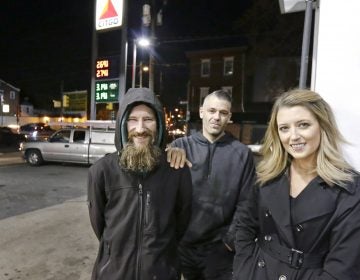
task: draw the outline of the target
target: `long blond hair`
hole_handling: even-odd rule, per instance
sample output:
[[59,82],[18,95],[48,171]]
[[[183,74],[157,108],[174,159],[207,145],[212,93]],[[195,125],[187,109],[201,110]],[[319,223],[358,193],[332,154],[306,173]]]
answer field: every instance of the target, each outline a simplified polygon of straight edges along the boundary
[[333,113],[328,103],[317,93],[309,90],[299,89],[295,89],[284,93],[278,97],[273,107],[268,127],[265,134],[260,152],[263,157],[257,167],[258,182],[261,186],[280,175],[287,167],[292,157],[286,152],[282,145],[278,134],[277,115],[280,108],[285,107],[303,106],[309,110],[315,117],[319,123],[321,132],[321,138],[317,156],[316,172],[324,181],[330,185],[344,185],[348,182],[354,180],[351,173],[352,167],[347,163],[342,154],[340,146],[342,143],[346,143],[337,126],[335,120]]

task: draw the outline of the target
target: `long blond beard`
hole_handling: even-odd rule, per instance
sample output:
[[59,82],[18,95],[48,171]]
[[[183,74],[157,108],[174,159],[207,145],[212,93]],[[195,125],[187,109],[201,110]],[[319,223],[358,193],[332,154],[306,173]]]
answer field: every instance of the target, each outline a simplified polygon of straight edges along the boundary
[[123,169],[137,173],[146,173],[152,171],[158,164],[160,159],[161,153],[161,149],[158,147],[151,144],[146,145],[142,146],[135,146],[132,142],[128,142],[124,148],[121,152],[120,157],[120,165]]

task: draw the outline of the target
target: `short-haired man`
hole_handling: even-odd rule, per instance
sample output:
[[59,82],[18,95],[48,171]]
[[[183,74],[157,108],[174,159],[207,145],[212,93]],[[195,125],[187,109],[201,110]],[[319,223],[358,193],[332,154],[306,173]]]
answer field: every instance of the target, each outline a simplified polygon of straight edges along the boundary
[[94,164],[89,170],[88,189],[88,196],[90,220],[95,233],[100,242],[99,250],[93,271],[92,279],[101,280],[154,280],[171,280],[180,279],[180,262],[177,257],[177,246],[185,231],[191,215],[191,200],[192,196],[191,177],[188,168],[178,170],[171,168],[167,162],[163,151],[165,135],[165,125],[162,107],[152,91],[144,88],[136,88],[128,91],[122,100],[116,122],[115,144],[118,152],[106,156]]
[[255,170],[253,156],[250,150],[231,135],[224,131],[231,117],[231,98],[226,91],[219,90],[207,95],[199,111],[202,122],[202,131],[190,136],[177,139],[172,143],[168,151],[168,159],[172,165],[179,163],[178,155],[175,161],[173,156],[177,154],[176,149],[181,148],[185,150],[187,159],[192,163],[191,171],[193,187],[193,204],[191,221],[181,243],[179,252],[182,260],[182,271],[186,280],[232,279],[232,265],[234,254],[234,235],[236,216],[236,208],[245,199],[254,179]]

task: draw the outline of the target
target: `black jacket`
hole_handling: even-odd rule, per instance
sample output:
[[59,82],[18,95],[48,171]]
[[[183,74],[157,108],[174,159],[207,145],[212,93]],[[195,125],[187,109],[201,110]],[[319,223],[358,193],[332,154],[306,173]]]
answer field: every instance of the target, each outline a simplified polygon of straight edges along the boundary
[[[351,280],[360,279],[360,183],[359,176],[355,177],[354,183],[350,183],[345,187],[334,186],[330,187],[319,177],[314,178],[304,190],[294,199],[290,203],[289,182],[286,172],[278,178],[261,187],[254,187],[248,201],[241,206],[236,229],[236,254],[234,262],[234,280],[271,280],[276,279],[299,280]],[[282,274],[284,278],[279,278]]]
[[188,229],[183,239],[184,244],[199,244],[213,242],[222,240],[233,248],[234,236],[234,226],[230,226],[234,220],[236,220],[235,214],[237,206],[241,204],[246,197],[252,185],[255,171],[252,153],[249,148],[242,144],[230,134],[226,134],[214,143],[210,143],[202,134],[200,131],[193,135],[177,139],[172,144],[172,146],[180,147],[186,150],[187,157],[192,164],[191,172],[193,188],[193,204],[191,221]]
[[[119,164],[119,157],[117,153],[113,153],[97,161],[89,170],[88,185],[88,197],[90,218],[93,229],[100,242],[99,252],[93,271],[92,279],[103,280],[145,280],[149,279],[167,280],[180,279],[180,271],[176,252],[178,243],[185,231],[191,214],[191,176],[188,168],[176,170],[169,167],[164,154],[157,168],[145,176],[140,176],[124,171]],[[127,106],[123,105],[118,114],[116,135],[118,149],[124,146],[125,137],[121,137],[123,133],[121,128],[125,126],[128,109],[139,102],[148,104],[157,110],[161,126],[163,126],[161,108],[155,103],[151,92],[128,92],[123,99]],[[158,138],[158,145],[161,145],[161,134]]]

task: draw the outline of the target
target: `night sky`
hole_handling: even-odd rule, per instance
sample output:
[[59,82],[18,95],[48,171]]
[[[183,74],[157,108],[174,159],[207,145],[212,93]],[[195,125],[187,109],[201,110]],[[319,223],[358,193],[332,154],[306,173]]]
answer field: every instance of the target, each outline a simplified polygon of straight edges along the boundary
[[50,1],[42,0],[33,0],[29,1],[23,0],[4,0],[0,8],[1,28],[0,59],[1,63],[0,78],[16,87],[21,89],[21,98],[28,97],[36,107],[49,108],[52,104],[51,100],[55,98],[60,99],[60,85],[63,80],[65,90],[80,90],[89,88],[91,57],[91,32],[92,6],[91,1],[79,0],[75,1],[69,0]]
[[[0,32],[1,39],[0,44],[0,78],[16,87],[21,89],[21,98],[28,97],[37,108],[51,109],[52,104],[51,100],[60,98],[61,86],[62,82],[64,91],[85,90],[90,91],[91,71],[91,41],[92,27],[94,23],[94,2],[90,0],[3,0],[1,5],[0,14],[1,23]],[[197,49],[205,49],[213,45],[225,47],[229,44],[243,44],[244,40],[241,29],[237,27],[238,20],[252,4],[253,0],[233,0],[229,1],[201,0],[167,0],[167,5],[163,7],[163,26],[157,27],[156,32],[158,43],[156,50],[156,66],[164,72],[162,100],[165,105],[175,103],[186,95],[186,84],[188,77],[188,71],[185,51]],[[121,30],[116,30],[99,35],[99,56],[119,54]],[[129,27],[128,31],[129,41],[140,33],[142,1],[130,0],[129,5]],[[131,45],[130,43],[128,63],[131,63]],[[156,0],[158,5],[162,5],[163,1]],[[278,11],[278,2],[274,9]],[[270,3],[275,1],[263,0]],[[215,38],[209,41],[209,37]]]

